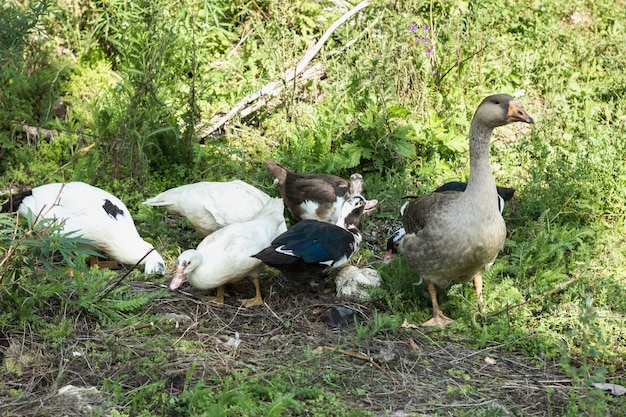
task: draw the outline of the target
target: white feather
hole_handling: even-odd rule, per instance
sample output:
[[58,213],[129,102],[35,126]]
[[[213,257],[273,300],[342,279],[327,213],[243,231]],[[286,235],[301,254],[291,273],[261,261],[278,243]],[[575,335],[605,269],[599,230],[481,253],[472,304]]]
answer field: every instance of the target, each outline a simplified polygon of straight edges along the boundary
[[270,199],[268,195],[251,185],[239,180],[227,182],[201,182],[185,185],[167,190],[150,199],[146,200],[143,204],[155,206],[162,206],[173,212],[186,217],[202,237],[207,235],[222,227],[233,223],[244,222],[253,218]]

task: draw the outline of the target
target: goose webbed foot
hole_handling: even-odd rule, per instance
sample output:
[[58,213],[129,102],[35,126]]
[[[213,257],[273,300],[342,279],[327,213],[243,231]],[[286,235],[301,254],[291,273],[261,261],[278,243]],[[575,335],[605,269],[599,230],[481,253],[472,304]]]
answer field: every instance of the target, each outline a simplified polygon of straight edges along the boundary
[[432,318],[422,324],[421,326],[426,327],[444,327],[450,324],[454,321],[446,316],[439,310],[438,312],[434,314]]
[[439,307],[437,299],[437,292],[435,284],[428,282],[428,290],[430,294],[433,307],[433,317],[429,320],[421,324],[426,327],[444,327],[452,323],[453,320],[445,316]]

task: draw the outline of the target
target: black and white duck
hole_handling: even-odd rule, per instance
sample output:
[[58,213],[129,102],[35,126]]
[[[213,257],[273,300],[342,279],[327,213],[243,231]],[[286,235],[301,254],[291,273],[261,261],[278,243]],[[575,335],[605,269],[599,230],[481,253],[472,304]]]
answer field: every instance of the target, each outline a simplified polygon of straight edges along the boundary
[[367,200],[358,194],[348,198],[343,205],[341,213],[336,224],[310,219],[300,221],[272,241],[270,245],[253,256],[268,265],[277,268],[290,277],[300,274],[308,276],[320,275],[328,268],[335,268],[346,264],[360,248],[362,237],[358,224],[367,204]]
[[143,258],[140,264],[144,266],[145,273],[150,274],[154,273],[163,275],[165,271],[165,261],[151,244],[142,239],[138,233],[129,210],[122,201],[113,195],[101,189],[82,182],[70,182],[66,183],[53,183],[40,186],[13,196],[10,211],[17,211],[21,217],[31,216],[34,220],[45,218],[58,221],[61,226],[59,231],[92,241],[94,250],[103,252],[111,259],[125,265],[134,265]]

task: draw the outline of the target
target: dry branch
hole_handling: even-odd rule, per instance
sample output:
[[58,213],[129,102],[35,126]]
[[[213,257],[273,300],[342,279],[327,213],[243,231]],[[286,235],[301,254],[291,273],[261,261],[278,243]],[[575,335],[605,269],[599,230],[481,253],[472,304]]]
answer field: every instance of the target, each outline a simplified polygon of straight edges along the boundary
[[[249,114],[257,110],[266,104],[266,99],[256,104],[255,102],[263,97],[270,97],[275,96],[291,81],[304,79],[302,73],[321,49],[333,32],[352,17],[370,4],[371,0],[365,0],[356,6],[343,15],[329,27],[317,43],[307,50],[295,67],[291,67],[283,73],[279,80],[274,80],[255,92],[243,98],[236,104],[225,114],[220,113],[209,120],[209,126],[203,128],[198,132],[201,138],[205,138],[221,128],[238,114]],[[311,75],[317,75],[319,70],[315,70]]]
[[325,350],[338,353],[368,362],[386,375],[395,385],[399,385],[395,378],[386,370],[376,363],[373,358],[367,355],[353,352],[338,348],[327,346],[320,346],[315,350]]

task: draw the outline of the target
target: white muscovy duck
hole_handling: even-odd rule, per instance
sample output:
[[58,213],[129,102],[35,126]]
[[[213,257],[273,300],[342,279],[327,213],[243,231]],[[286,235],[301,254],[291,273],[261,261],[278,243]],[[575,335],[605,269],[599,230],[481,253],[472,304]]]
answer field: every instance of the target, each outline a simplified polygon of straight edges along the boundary
[[367,204],[367,200],[358,194],[348,198],[343,205],[337,224],[333,224],[316,220],[308,219],[300,221],[272,241],[270,245],[253,255],[264,263],[280,270],[289,278],[297,278],[300,274],[307,279],[318,278],[328,268],[335,268],[346,264],[359,249],[362,239],[358,224]]
[[224,285],[230,283],[237,282],[247,277],[251,278],[256,290],[255,297],[244,301],[244,306],[249,307],[263,304],[260,290],[259,275],[264,266],[261,261],[252,257],[256,253],[270,244],[275,237],[286,230],[283,199],[278,198],[271,198],[252,220],[228,225],[218,230],[204,238],[197,248],[184,251],[178,258],[178,265],[175,273],[170,283],[170,289],[175,290],[186,280],[194,287],[201,290],[217,288],[217,296],[212,299],[219,303],[224,303]]
[[[403,227],[397,230],[388,238],[386,246],[386,253],[383,259],[383,262],[390,262],[398,250],[401,241],[407,233]],[[513,198],[516,189],[506,187],[496,186],[498,197],[498,205],[500,213],[502,214],[505,203]],[[467,182],[455,181],[445,183],[433,191],[436,192],[464,192],[467,186]],[[401,207],[400,211],[401,217],[404,213],[404,210],[409,203],[407,202]],[[415,197],[407,197],[410,198],[417,198]]]
[[36,187],[29,191],[21,193],[13,197],[13,204],[20,216],[36,218],[57,219],[62,226],[61,233],[75,232],[76,236],[92,241],[95,249],[103,252],[110,258],[125,265],[134,265],[143,258],[140,264],[144,266],[145,273],[163,275],[165,271],[165,261],[151,244],[142,239],[138,233],[130,213],[124,203],[113,195],[101,189],[82,182],[70,182],[66,183],[52,183]]
[[154,206],[162,206],[173,212],[186,217],[200,235],[206,236],[218,229],[227,225],[251,220],[262,208],[270,200],[270,196],[253,186],[240,180],[225,182],[200,182],[181,186],[167,190],[150,199],[146,200],[143,204]]
[[[353,174],[349,182],[342,178],[331,174],[315,174],[297,173],[290,170],[273,160],[267,160],[266,165],[268,170],[274,179],[276,186],[295,222],[306,219],[311,219],[336,224],[339,219],[343,203],[352,195],[362,195],[364,188],[363,178],[361,174]],[[377,205],[377,200],[365,200],[366,204],[365,211],[373,209]]]

